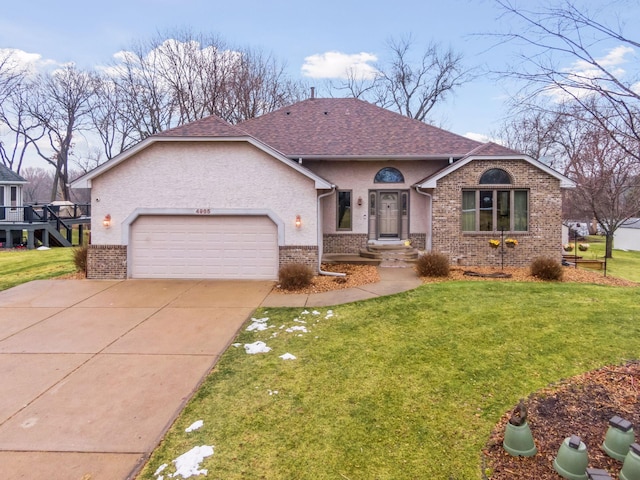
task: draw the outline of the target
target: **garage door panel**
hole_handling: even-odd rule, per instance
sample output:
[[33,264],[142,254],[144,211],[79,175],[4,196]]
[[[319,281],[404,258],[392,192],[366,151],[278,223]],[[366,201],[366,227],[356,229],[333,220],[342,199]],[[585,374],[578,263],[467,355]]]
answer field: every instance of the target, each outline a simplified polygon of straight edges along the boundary
[[130,247],[132,277],[137,278],[210,278],[273,279],[277,277],[278,260],[277,227],[268,217],[247,216],[231,217],[201,216],[141,216],[132,224]]

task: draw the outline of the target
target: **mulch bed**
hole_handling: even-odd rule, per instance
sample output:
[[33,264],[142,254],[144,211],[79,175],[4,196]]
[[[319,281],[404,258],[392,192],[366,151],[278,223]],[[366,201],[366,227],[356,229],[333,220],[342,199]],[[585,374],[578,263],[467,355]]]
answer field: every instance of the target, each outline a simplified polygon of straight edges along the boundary
[[609,366],[568,379],[531,395],[526,401],[528,408],[528,421],[538,452],[534,457],[513,457],[506,452],[502,445],[506,424],[512,412],[506,412],[494,429],[484,450],[485,477],[494,480],[516,480],[520,479],[557,480],[561,478],[553,468],[553,461],[563,440],[573,434],[578,435],[587,447],[590,467],[607,470],[613,478],[617,478],[623,463],[609,457],[601,447],[604,440],[610,418],[617,415],[631,422],[636,430],[640,424],[640,361],[635,361],[619,366]]

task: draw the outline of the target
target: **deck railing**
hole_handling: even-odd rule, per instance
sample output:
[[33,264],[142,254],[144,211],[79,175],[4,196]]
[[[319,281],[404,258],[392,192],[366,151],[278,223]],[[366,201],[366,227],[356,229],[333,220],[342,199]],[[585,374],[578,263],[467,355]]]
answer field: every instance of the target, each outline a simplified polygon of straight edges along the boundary
[[90,217],[90,212],[91,208],[90,204],[48,205],[50,204],[43,205],[33,204],[35,205],[17,206],[0,206],[0,223],[29,223],[58,222],[70,219],[77,219]]

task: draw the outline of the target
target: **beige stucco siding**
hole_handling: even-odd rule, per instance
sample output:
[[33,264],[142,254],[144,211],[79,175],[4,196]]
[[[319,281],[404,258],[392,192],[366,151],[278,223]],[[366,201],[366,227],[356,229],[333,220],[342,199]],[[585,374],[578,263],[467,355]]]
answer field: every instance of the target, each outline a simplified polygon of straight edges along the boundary
[[[123,223],[137,209],[193,209],[231,209],[235,211],[269,210],[284,224],[284,245],[316,245],[316,221],[317,197],[313,181],[276,159],[247,143],[223,142],[180,142],[154,144],[94,179],[92,185],[92,244],[117,245],[126,242],[122,237]],[[111,215],[113,225],[108,229],[103,228],[102,220],[107,213]],[[294,224],[296,215],[302,218],[302,228],[296,228]]]
[[[427,198],[417,193],[411,186],[421,180],[446,166],[447,161],[330,161],[306,161],[302,164],[322,177],[334,184],[340,189],[352,191],[353,227],[350,233],[357,233],[364,234],[368,233],[369,201],[368,194],[370,190],[410,190],[410,214],[409,223],[411,232],[424,232],[428,231]],[[323,233],[336,233],[336,195],[323,199]],[[405,183],[374,183],[374,177],[379,170],[386,167],[392,167],[398,169],[403,175]],[[362,206],[357,205],[358,197],[362,197]]]

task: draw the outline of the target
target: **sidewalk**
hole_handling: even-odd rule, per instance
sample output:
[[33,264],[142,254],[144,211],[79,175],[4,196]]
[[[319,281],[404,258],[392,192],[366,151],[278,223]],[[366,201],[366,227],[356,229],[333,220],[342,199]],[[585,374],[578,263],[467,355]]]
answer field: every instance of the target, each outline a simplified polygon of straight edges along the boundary
[[412,267],[401,268],[387,267],[377,267],[380,278],[379,282],[358,287],[313,294],[287,294],[271,293],[266,297],[261,305],[263,307],[318,307],[329,306],[374,298],[402,292],[413,289],[421,285],[421,281]]

